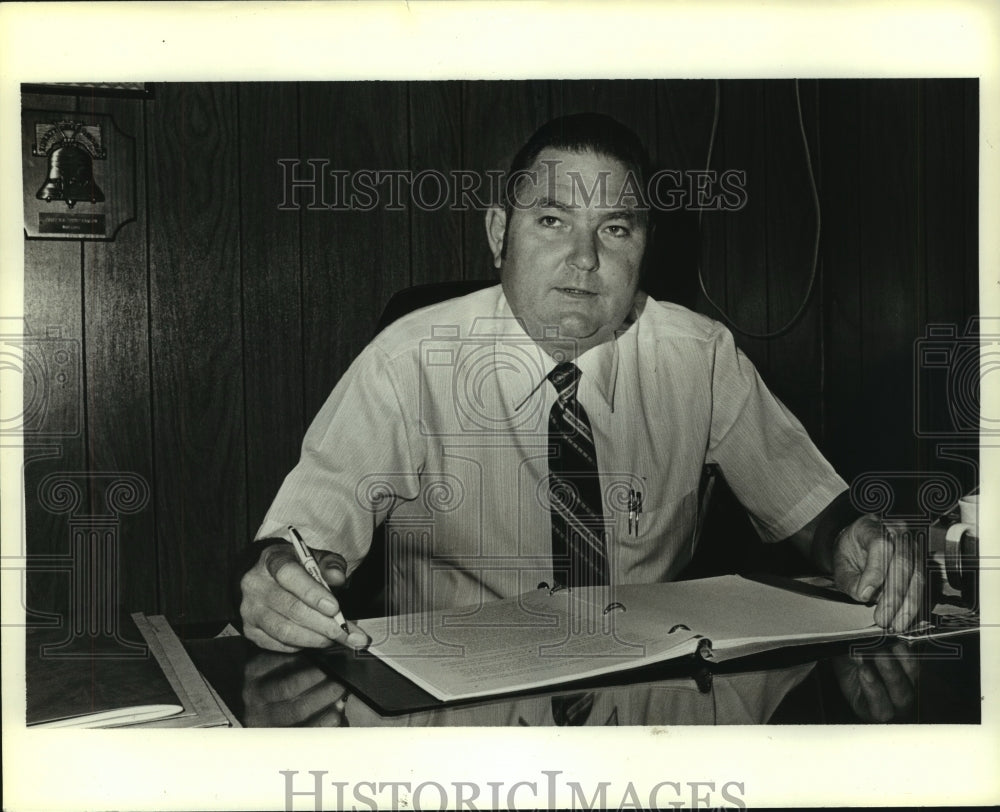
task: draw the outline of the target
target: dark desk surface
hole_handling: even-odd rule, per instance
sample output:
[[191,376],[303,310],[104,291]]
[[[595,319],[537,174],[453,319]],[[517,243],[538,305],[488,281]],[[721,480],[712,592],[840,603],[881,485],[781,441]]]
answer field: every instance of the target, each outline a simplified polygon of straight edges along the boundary
[[326,673],[314,657],[305,654],[283,655],[258,650],[241,637],[184,640],[195,662],[245,727],[341,726],[449,726],[644,725],[854,724],[859,723],[964,724],[980,723],[980,649],[978,632],[957,637],[908,643],[898,640],[882,644],[841,644],[783,650],[698,670],[691,664],[666,664],[536,694],[391,715],[377,713],[372,704]]

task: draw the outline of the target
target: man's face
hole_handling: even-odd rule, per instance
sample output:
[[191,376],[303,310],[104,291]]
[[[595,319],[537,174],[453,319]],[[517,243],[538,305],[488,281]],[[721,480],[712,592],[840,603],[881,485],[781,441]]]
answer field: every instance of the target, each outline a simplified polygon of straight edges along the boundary
[[555,330],[560,339],[573,338],[577,354],[610,339],[631,311],[647,237],[646,214],[637,208],[635,178],[627,182],[627,168],[617,160],[588,151],[579,153],[545,148],[523,181],[518,185],[510,221],[500,208],[487,212],[487,229],[495,264],[499,268],[503,288],[514,315],[523,320],[527,332],[538,340]]

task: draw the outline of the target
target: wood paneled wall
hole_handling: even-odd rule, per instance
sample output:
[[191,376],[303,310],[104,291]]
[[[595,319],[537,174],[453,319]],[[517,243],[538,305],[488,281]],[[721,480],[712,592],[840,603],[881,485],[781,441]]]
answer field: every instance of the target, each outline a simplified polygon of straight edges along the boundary
[[[969,486],[970,468],[937,460],[935,446],[914,432],[914,346],[930,322],[963,325],[977,309],[977,206],[978,86],[972,81],[801,81],[797,91],[793,81],[652,81],[162,84],[150,100],[25,95],[24,108],[107,113],[137,142],[139,212],[112,242],[26,241],[25,320],[35,336],[54,326],[81,351],[80,386],[52,392],[45,420],[58,439],[27,444],[25,474],[30,557],[66,556],[73,523],[106,510],[105,482],[115,473],[128,473],[149,487],[140,509],[115,514],[120,554],[119,604],[131,610],[163,612],[176,623],[228,616],[228,575],[298,453],[303,430],[343,371],[370,338],[378,315],[392,293],[415,283],[492,276],[480,211],[422,210],[320,211],[280,208],[286,190],[280,160],[328,159],[330,169],[501,170],[531,130],[553,115],[588,109],[610,112],[639,132],[659,168],[704,169],[712,139],[711,169],[747,171],[747,205],[738,212],[673,212],[662,221],[646,287],[718,317],[697,286],[699,263],[709,295],[740,329],[757,335],[779,330],[798,312],[810,287],[816,222],[806,145],[822,209],[822,238],[812,291],[799,318],[776,338],[755,338],[737,331],[737,340],[848,480],[862,472],[952,469]],[[67,572],[37,572],[29,577],[28,609],[60,612],[66,607]],[[38,489],[59,476],[83,483],[90,508],[62,512]]]

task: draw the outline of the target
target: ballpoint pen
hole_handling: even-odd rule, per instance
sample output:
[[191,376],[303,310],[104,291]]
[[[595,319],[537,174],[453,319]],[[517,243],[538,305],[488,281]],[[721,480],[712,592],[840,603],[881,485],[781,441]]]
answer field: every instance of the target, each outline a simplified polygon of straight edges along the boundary
[[[316,561],[295,526],[288,525],[289,539],[301,564],[314,579],[332,593],[329,586],[323,577]],[[342,613],[338,610],[333,619],[345,633],[350,633],[347,622]]]

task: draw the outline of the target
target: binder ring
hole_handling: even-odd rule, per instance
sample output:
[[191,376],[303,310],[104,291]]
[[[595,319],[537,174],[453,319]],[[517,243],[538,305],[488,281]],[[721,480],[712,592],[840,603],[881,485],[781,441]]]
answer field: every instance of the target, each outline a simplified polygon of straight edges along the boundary
[[608,614],[616,609],[620,609],[622,612],[627,611],[627,607],[623,604],[619,602],[612,602],[605,607],[602,613],[604,615]]

